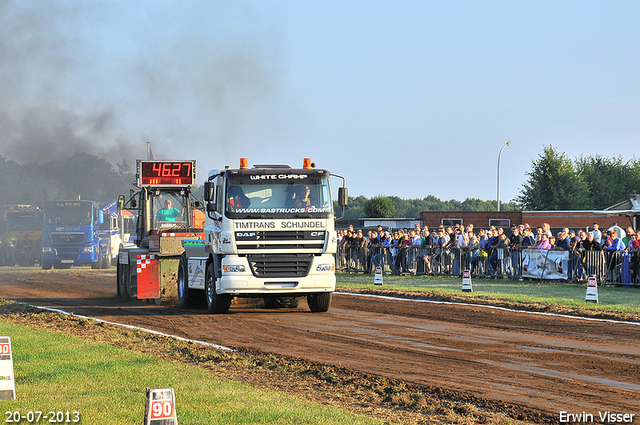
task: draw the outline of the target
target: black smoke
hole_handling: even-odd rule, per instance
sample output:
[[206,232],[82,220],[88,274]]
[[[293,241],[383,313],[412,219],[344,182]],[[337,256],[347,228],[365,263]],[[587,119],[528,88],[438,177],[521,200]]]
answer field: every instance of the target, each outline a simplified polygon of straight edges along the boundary
[[[22,163],[44,163],[61,159],[82,152],[103,158],[114,164],[126,159],[129,165],[146,156],[146,143],[151,142],[157,158],[193,158],[205,148],[225,148],[233,145],[253,116],[265,115],[259,111],[273,94],[278,52],[261,30],[265,25],[259,13],[238,9],[229,3],[205,1],[134,2],[67,0],[0,0],[0,156]],[[225,23],[239,21],[244,24],[237,28]]]

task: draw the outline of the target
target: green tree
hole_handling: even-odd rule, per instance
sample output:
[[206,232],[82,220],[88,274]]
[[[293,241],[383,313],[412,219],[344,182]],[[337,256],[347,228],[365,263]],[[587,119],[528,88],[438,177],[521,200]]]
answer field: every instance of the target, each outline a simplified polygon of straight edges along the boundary
[[372,198],[367,201],[365,205],[364,210],[365,217],[372,218],[390,218],[395,217],[396,209],[393,202],[390,198],[383,196],[379,195],[379,196]]
[[560,154],[552,146],[544,147],[544,151],[537,161],[533,161],[532,170],[526,173],[529,177],[528,181],[524,183],[516,200],[524,209],[533,210],[578,210],[587,208],[589,201],[589,188],[581,175],[577,173],[572,161],[566,157],[565,153]]
[[625,162],[621,156],[617,157],[607,158],[598,155],[594,157],[580,157],[576,162],[576,168],[584,180],[587,184],[589,191],[589,209],[603,209],[624,200],[627,196],[637,189],[640,182],[639,176],[635,170],[639,170],[636,159]]
[[[492,201],[484,201],[480,199],[476,198],[468,198],[462,202],[462,206],[461,211],[496,211],[496,204]],[[502,204],[503,207],[506,204]]]

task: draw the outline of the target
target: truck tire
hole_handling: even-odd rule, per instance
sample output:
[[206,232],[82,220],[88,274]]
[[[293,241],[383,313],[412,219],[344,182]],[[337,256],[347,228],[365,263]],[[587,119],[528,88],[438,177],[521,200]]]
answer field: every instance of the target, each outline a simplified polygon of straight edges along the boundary
[[50,270],[52,268],[52,264],[50,263],[42,263],[41,267],[43,271],[44,270]]
[[178,308],[187,308],[195,306],[197,300],[196,291],[188,287],[188,270],[186,256],[182,254],[179,264],[177,274],[177,278]]
[[228,312],[231,304],[231,296],[227,294],[220,295],[216,293],[215,284],[216,283],[214,265],[212,262],[207,268],[205,276],[205,296],[208,310],[215,314],[224,314]]
[[107,252],[102,260],[101,268],[103,269],[107,269],[111,267],[112,260],[111,256],[111,252],[110,245],[108,245],[107,248]]
[[130,272],[130,264],[118,264],[118,273],[117,277],[118,287],[118,293],[122,299],[126,300],[130,300],[132,297],[131,279]]
[[299,298],[295,297],[264,297],[265,308],[271,309],[284,308],[297,308],[299,304]]
[[118,263],[116,265],[116,285],[117,297],[120,298],[121,296],[121,290],[120,292],[121,286],[121,266],[118,261]]
[[331,302],[332,297],[332,293],[328,292],[330,293],[315,294],[307,296],[307,302],[309,307],[312,312],[325,312],[329,310]]

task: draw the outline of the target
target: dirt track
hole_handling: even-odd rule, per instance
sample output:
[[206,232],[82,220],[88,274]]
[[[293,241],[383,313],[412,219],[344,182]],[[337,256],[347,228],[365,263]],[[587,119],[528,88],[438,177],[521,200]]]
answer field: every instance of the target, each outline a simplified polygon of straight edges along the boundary
[[136,325],[172,334],[234,348],[253,348],[394,378],[417,384],[426,384],[469,394],[479,399],[494,400],[538,409],[557,416],[562,411],[575,413],[588,412],[598,418],[598,412],[636,413],[635,424],[640,422],[640,325],[635,325],[520,313],[481,307],[381,299],[341,294],[335,294],[329,313],[311,314],[303,301],[298,309],[273,311],[247,305],[234,305],[228,315],[210,315],[201,310],[180,310],[174,307],[145,304],[138,301],[123,302],[115,297],[115,274],[83,269],[45,272],[34,269],[14,273],[0,270],[0,297],[65,310],[114,322]]

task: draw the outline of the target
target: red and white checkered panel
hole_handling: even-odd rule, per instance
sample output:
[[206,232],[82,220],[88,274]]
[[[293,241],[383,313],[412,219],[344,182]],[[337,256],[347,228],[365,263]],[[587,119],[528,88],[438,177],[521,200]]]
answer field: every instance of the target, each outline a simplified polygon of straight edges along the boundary
[[160,264],[159,257],[153,254],[137,255],[137,299],[151,299],[160,298]]

